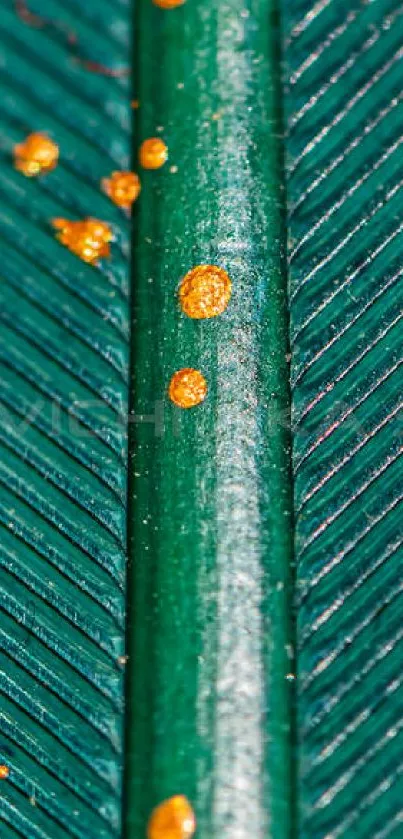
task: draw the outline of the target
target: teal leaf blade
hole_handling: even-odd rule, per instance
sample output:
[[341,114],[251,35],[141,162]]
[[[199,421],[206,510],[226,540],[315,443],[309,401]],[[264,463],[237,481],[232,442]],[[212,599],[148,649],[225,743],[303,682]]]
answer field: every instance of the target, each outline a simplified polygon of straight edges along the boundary
[[[100,180],[114,169],[127,169],[130,161],[130,80],[88,72],[82,61],[87,60],[113,68],[130,65],[130,22],[128,6],[102,2],[87,7],[72,0],[66,3],[31,0],[28,10],[41,18],[41,25],[32,25],[17,14],[18,3],[3,3],[0,22],[1,68],[0,234],[2,239],[0,275],[0,492],[1,714],[0,763],[9,767],[9,778],[1,783],[1,835],[41,839],[114,839],[120,835],[123,746],[123,659],[125,651],[125,596],[128,354],[129,306],[129,223],[100,190]],[[116,235],[111,260],[96,268],[83,263],[56,241],[50,219],[60,216],[76,220],[92,215],[111,223]],[[52,173],[29,180],[13,168],[12,147],[33,131],[47,132],[60,146],[60,163]],[[77,49],[74,53],[66,33],[76,34]]]
[[297,634],[298,835],[301,839],[384,838],[401,836],[401,738],[402,710],[401,664],[403,648],[401,629],[401,431],[399,426],[402,286],[402,243],[401,142],[403,123],[401,103],[402,9],[398,2],[344,3],[333,0],[321,3],[283,4],[285,55],[285,90],[292,376]]

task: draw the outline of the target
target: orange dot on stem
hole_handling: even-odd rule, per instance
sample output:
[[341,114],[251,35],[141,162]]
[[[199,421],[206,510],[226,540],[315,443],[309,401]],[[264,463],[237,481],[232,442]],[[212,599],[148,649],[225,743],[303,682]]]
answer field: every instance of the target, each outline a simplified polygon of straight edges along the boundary
[[158,805],[152,813],[149,821],[147,834],[149,839],[192,839],[196,828],[196,823],[193,810],[187,798],[182,795],[176,795]]
[[155,5],[162,9],[172,9],[180,6],[184,4],[185,0],[153,0],[154,5]]
[[207,383],[201,372],[191,368],[184,368],[174,373],[169,384],[168,393],[169,397],[173,403],[179,407],[187,409],[198,405],[205,399],[207,392]]
[[214,265],[200,265],[191,269],[182,280],[179,290],[179,302],[184,313],[189,317],[195,319],[203,319],[215,317],[223,313],[230,300],[232,287],[230,278],[224,269]]
[[154,137],[145,140],[140,147],[139,156],[140,163],[144,169],[157,169],[163,166],[168,158],[168,148],[164,141],[160,138]]

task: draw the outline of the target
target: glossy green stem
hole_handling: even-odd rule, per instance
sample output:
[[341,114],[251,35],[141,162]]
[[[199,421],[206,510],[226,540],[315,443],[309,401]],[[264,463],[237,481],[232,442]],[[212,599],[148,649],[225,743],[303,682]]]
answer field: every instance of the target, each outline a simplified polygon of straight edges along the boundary
[[[286,281],[283,263],[283,227],[278,95],[277,29],[270,0],[207,2],[190,2],[173,11],[164,11],[145,1],[137,10],[138,99],[136,146],[148,136],[162,136],[169,146],[169,160],[162,170],[142,172],[142,192],[134,220],[133,287],[133,413],[131,427],[130,543],[131,547],[127,795],[127,838],[142,837],[151,807],[175,793],[186,793],[195,808],[200,839],[282,839],[290,836],[291,759],[290,744],[290,623],[291,515],[289,461]],[[206,321],[193,321],[180,313],[176,292],[179,280],[191,266],[213,262],[229,271],[234,293],[225,315]],[[165,394],[173,371],[192,366],[204,373],[210,390],[204,404],[186,412],[171,406]]]

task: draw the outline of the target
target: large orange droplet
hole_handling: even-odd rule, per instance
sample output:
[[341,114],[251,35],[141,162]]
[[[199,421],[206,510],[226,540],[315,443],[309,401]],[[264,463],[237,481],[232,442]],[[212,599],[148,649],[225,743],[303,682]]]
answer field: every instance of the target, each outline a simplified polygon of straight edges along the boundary
[[4,765],[0,765],[0,780],[5,780],[9,777],[10,771],[8,766],[3,764]]
[[163,166],[168,158],[168,149],[164,141],[160,138],[156,137],[150,138],[144,141],[140,147],[139,156],[140,163],[144,169],[157,169]]
[[199,265],[188,272],[182,280],[179,291],[179,298],[181,307],[184,313],[191,318],[198,319],[211,318],[221,314],[226,308],[230,299],[232,287],[230,278],[224,269],[213,265]]
[[201,372],[191,368],[185,368],[176,372],[172,377],[169,385],[168,394],[172,402],[179,407],[187,409],[198,405],[205,399],[207,392],[207,384],[205,379]]
[[14,154],[15,168],[26,176],[31,177],[39,174],[48,172],[55,168],[57,164],[59,156],[59,146],[45,134],[38,132],[34,132],[27,137],[24,142],[17,144],[14,148]]
[[193,810],[187,798],[182,795],[176,795],[157,806],[152,813],[149,821],[147,834],[149,839],[190,839],[194,834],[196,827],[196,823]]

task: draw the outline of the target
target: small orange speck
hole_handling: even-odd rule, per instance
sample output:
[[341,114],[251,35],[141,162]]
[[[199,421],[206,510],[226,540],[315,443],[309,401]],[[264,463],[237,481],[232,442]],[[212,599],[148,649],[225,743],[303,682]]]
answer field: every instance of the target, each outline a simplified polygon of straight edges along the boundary
[[57,164],[59,156],[59,146],[45,134],[38,132],[33,132],[23,142],[14,146],[14,154],[15,168],[26,176],[31,177],[39,174],[48,172],[55,168]]
[[157,806],[152,813],[149,821],[147,834],[149,839],[191,839],[195,833],[196,827],[196,822],[193,810],[187,798],[182,795],[176,795]]
[[0,765],[0,780],[5,780],[9,777],[10,771],[8,766],[6,765]]
[[139,196],[141,189],[140,179],[136,173],[124,171],[116,171],[108,178],[102,179],[101,184],[102,188],[115,204],[123,209],[130,210],[134,202]]
[[136,110],[140,107],[140,101],[137,99],[135,99],[131,101],[131,107]]
[[198,405],[205,399],[207,392],[207,384],[205,379],[201,372],[191,368],[185,368],[176,372],[172,377],[169,385],[168,394],[172,402],[179,407],[187,409]]
[[232,287],[230,278],[224,269],[214,265],[199,265],[190,270],[182,280],[179,290],[179,299],[181,307],[184,313],[191,318],[196,319],[212,318],[224,312],[230,300]]
[[157,169],[163,166],[168,158],[168,149],[162,138],[149,138],[142,143],[139,153],[139,159],[142,166],[147,169]]
[[171,9],[175,8],[184,4],[185,0],[153,0],[154,4],[159,7],[163,9]]
[[84,261],[91,264],[95,264],[99,259],[110,256],[110,248],[109,244],[113,239],[113,234],[110,226],[106,223],[92,218],[88,218],[80,221],[73,221],[60,218],[55,218],[52,222],[55,229],[59,231],[57,237],[60,242]]

